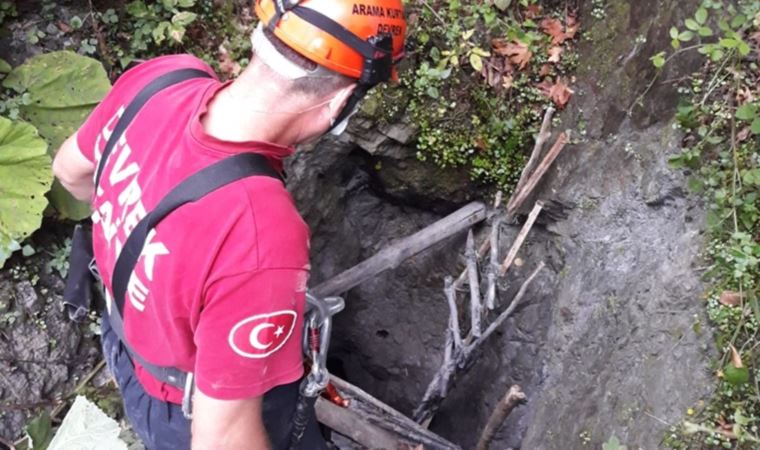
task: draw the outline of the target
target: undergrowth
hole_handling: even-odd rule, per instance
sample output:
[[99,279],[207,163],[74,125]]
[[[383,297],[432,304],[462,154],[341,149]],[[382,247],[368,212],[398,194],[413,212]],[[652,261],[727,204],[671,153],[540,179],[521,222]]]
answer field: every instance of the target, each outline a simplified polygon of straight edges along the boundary
[[651,59],[656,67],[663,67],[675,54],[685,51],[697,51],[705,56],[703,69],[679,89],[684,98],[677,112],[677,124],[685,133],[681,153],[670,160],[671,166],[690,173],[688,184],[691,191],[703,198],[708,208],[706,224],[708,240],[705,253],[710,266],[704,275],[709,287],[706,293],[707,311],[716,331],[716,343],[722,357],[714,363],[716,386],[714,397],[689,409],[684,424],[672,427],[666,441],[668,447],[680,449],[711,448],[760,449],[760,362],[757,351],[760,344],[760,153],[760,70],[757,57],[760,53],[760,1],[742,1],[736,4],[714,0],[706,0],[694,15],[670,31],[673,51],[656,55]]

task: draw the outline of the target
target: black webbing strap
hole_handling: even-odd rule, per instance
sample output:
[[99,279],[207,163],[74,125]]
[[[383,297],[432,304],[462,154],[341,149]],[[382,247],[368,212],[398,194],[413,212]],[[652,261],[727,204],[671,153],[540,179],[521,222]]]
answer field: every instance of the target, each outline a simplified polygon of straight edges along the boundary
[[271,166],[264,156],[252,153],[241,153],[224,159],[198,171],[184,180],[167,194],[152,211],[145,216],[136,226],[130,234],[117,259],[112,278],[112,290],[114,297],[115,310],[123,315],[126,294],[129,279],[142,251],[149,232],[170,213],[186,203],[193,202],[226,185],[241,179],[253,176],[265,176],[280,179],[279,175]]
[[141,90],[134,98],[127,107],[118,122],[106,144],[98,164],[95,179],[95,188],[97,189],[104,168],[109,156],[116,144],[135,117],[139,111],[151,97],[160,91],[168,87],[193,78],[211,78],[210,74],[202,70],[189,68],[185,68],[170,72],[159,77],[152,81]]
[[326,32],[350,47],[361,55],[366,59],[371,59],[375,57],[376,51],[380,51],[374,45],[362,39],[339,23],[327,16],[313,9],[299,5],[291,7],[290,11],[302,19],[308,22],[317,28]]
[[152,211],[141,220],[130,234],[117,259],[112,278],[113,301],[109,309],[109,320],[113,330],[134,360],[135,360],[156,379],[182,389],[186,388],[187,373],[175,367],[158,366],[147,361],[131,348],[126,339],[123,322],[123,314],[128,283],[141,253],[149,232],[171,212],[189,202],[193,202],[222,187],[238,180],[252,176],[267,176],[282,179],[263,156],[251,153],[241,153],[222,160],[198,171],[184,180],[167,194]]

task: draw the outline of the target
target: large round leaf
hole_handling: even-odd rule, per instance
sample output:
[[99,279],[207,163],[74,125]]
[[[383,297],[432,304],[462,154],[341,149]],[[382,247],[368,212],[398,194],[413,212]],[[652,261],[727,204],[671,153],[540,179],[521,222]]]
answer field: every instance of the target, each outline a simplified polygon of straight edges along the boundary
[[[110,83],[101,63],[96,60],[68,51],[60,51],[35,56],[11,71],[3,82],[4,86],[15,90],[20,93],[29,93],[30,103],[20,108],[21,117],[35,125],[41,134],[50,144],[51,154],[58,150],[65,139],[75,132],[81,125],[94,107],[98,104],[110,89]],[[89,216],[89,205],[75,200],[59,183],[55,183],[49,197],[52,205],[65,217],[77,220]]]
[[51,159],[47,152],[47,144],[38,134],[34,126],[21,122],[14,122],[0,116],[0,268],[14,250],[18,248],[18,242],[39,228],[47,201],[44,195],[51,185],[53,177],[51,167]]

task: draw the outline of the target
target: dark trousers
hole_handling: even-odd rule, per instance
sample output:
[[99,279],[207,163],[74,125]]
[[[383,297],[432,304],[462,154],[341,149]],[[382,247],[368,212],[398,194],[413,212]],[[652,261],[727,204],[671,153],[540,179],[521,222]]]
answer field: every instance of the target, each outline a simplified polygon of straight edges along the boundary
[[[185,418],[179,405],[159,400],[147,394],[135,375],[133,364],[126,350],[112,330],[106,314],[103,314],[101,339],[106,362],[118,385],[123,398],[126,415],[134,430],[148,450],[190,450],[191,443],[190,421]],[[298,398],[300,381],[275,388],[265,394],[263,404],[263,419],[273,450],[286,450],[289,445],[293,414]],[[312,416],[299,448],[303,450],[326,450],[327,446],[321,434],[315,417]]]

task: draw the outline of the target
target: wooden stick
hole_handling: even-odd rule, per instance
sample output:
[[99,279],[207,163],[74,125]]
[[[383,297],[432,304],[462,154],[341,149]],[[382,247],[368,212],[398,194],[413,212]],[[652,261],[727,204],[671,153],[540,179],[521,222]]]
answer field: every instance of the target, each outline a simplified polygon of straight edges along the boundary
[[533,171],[540,158],[545,143],[551,135],[551,131],[550,128],[552,117],[555,111],[554,107],[549,107],[545,112],[540,130],[536,138],[535,144],[530,157],[522,172],[514,191],[516,193],[521,190],[530,175]]
[[[468,270],[466,266],[454,283],[454,289],[460,289],[463,285],[468,275]],[[482,259],[490,247],[490,239],[485,239],[481,244],[478,250],[478,259]]]
[[507,206],[507,214],[511,217],[520,207],[535,188],[566,144],[568,139],[567,133],[563,132],[559,136],[550,150],[538,166],[533,174],[530,175],[528,179],[520,190],[514,193]]
[[481,334],[481,299],[480,288],[477,265],[477,253],[475,249],[474,238],[472,230],[470,230],[467,237],[466,250],[467,268],[469,276],[470,297],[471,329],[470,333],[478,338]]
[[462,350],[453,354],[453,362],[448,366],[442,365],[436,373],[427,388],[423,398],[413,412],[413,417],[416,422],[428,425],[439,408],[441,403],[448,393],[448,388],[445,392],[441,390],[442,383],[448,385],[452,380],[463,375],[472,365],[470,364],[478,349],[504,322],[514,311],[525,296],[530,285],[545,266],[543,260],[524,282],[506,310],[499,315],[477,339],[464,341]]
[[399,441],[395,436],[379,427],[369,423],[347,409],[338,406],[320,397],[317,401],[315,405],[316,414],[319,422],[360,444],[370,448],[395,449],[399,447]]
[[490,236],[490,259],[487,274],[487,280],[488,284],[485,303],[488,310],[493,310],[495,306],[496,288],[496,284],[497,278],[496,273],[498,269],[498,242],[500,227],[500,218],[495,218],[492,224]]
[[[351,400],[348,410],[366,422],[377,426],[387,431],[391,431],[405,441],[423,444],[426,448],[452,450],[459,449],[459,447],[434,433],[424,428],[406,416],[380,401],[356,386],[331,374],[331,380],[334,386],[347,398]],[[378,448],[373,445],[365,443],[369,448]]]
[[526,396],[518,385],[513,385],[508,390],[504,396],[494,408],[476,446],[475,450],[487,450],[495,435],[498,430],[502,425],[505,419],[516,406],[526,401]]
[[348,290],[386,270],[397,267],[400,263],[439,242],[483,220],[486,216],[486,206],[479,202],[472,202],[446,217],[419,231],[410,236],[400,239],[359,264],[316,286],[312,291],[315,296],[322,297],[339,294]]
[[509,317],[525,295],[529,286],[541,270],[545,267],[545,263],[541,261],[531,275],[525,280],[514,298],[507,309],[500,314],[489,326],[482,335],[482,336],[475,341],[471,346],[473,348],[477,347],[481,343],[487,339],[495,330],[499,328],[504,321]]
[[528,234],[532,228],[538,216],[543,208],[544,202],[538,201],[534,206],[526,221],[515,240],[499,269],[499,276],[503,277],[514,261],[520,248],[523,244]]
[[459,324],[458,311],[456,303],[456,292],[453,283],[452,277],[447,276],[444,281],[444,291],[449,309],[450,319],[450,328],[452,333],[454,348],[461,348],[462,344],[461,329]]

